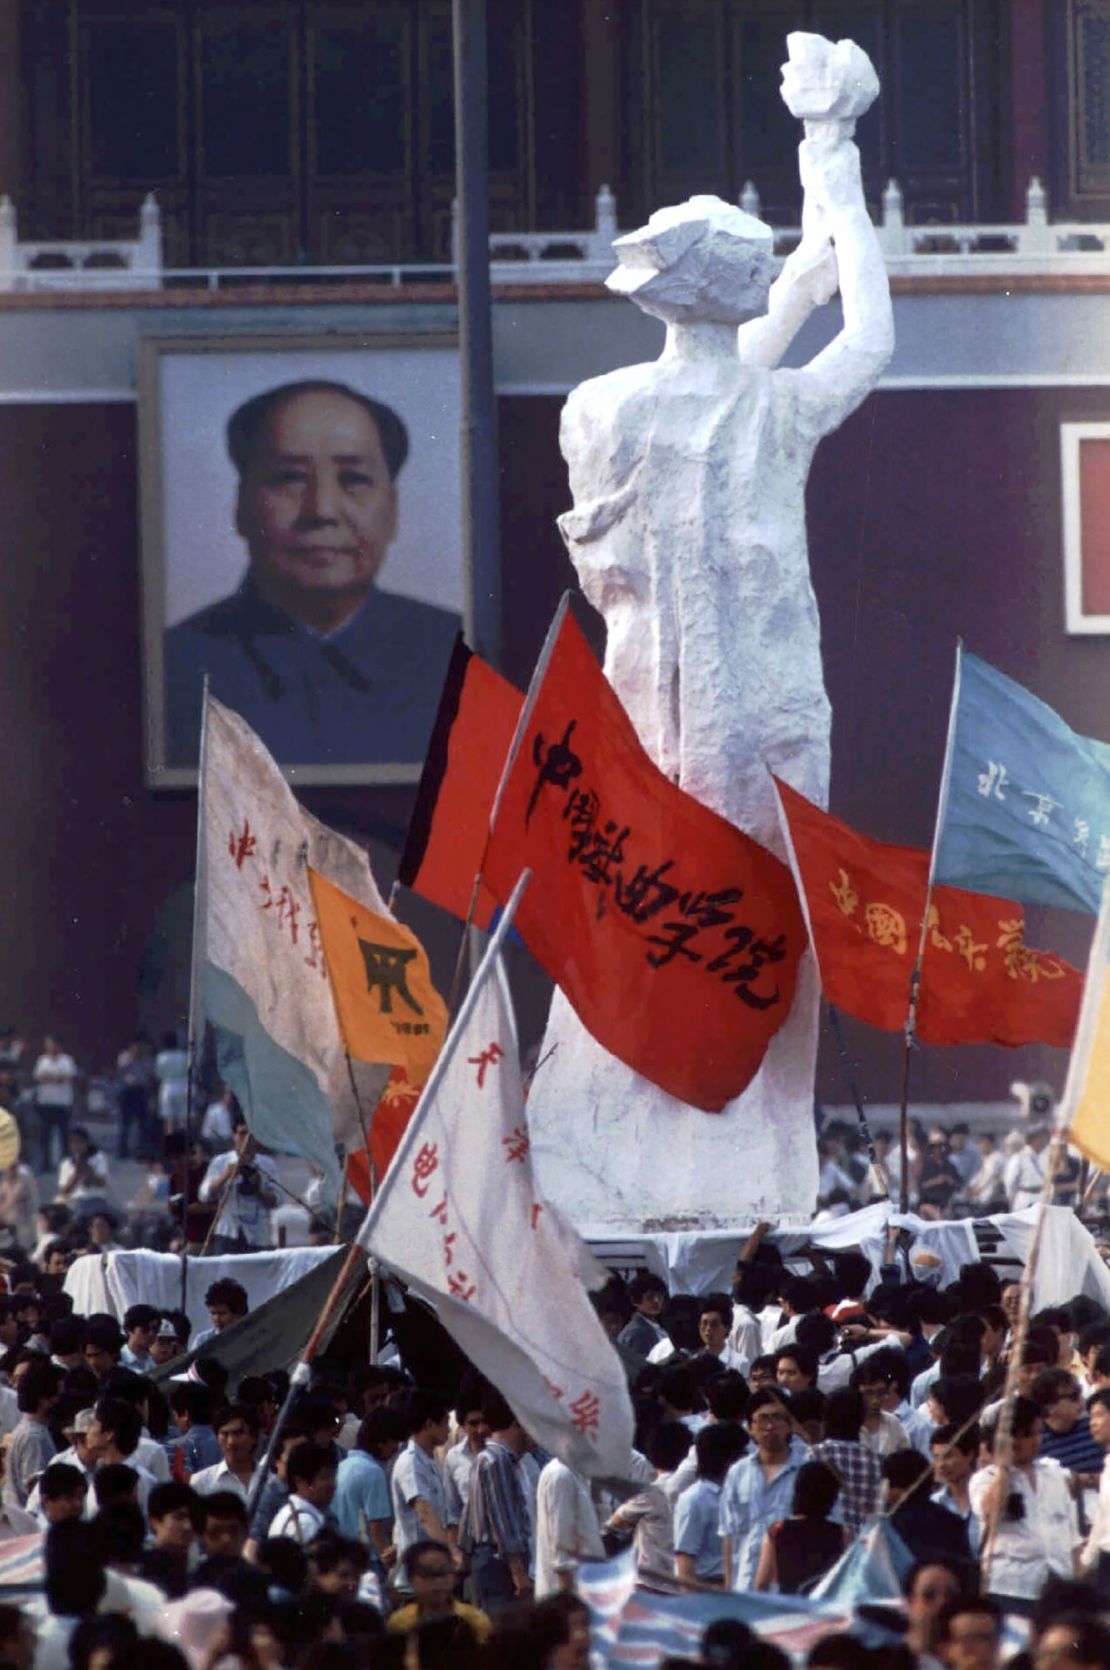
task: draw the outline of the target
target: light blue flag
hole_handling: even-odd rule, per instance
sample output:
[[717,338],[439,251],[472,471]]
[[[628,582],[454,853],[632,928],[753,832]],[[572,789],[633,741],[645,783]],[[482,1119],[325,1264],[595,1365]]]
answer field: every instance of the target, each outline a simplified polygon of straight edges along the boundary
[[1110,746],[1072,731],[1050,707],[982,660],[960,648],[933,874],[934,882],[1033,904],[1047,904],[1097,914],[1110,865]]

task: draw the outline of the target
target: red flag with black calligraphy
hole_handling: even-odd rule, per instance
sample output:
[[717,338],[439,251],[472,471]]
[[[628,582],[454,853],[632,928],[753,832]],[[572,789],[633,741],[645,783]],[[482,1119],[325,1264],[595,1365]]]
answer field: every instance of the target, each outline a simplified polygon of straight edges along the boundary
[[652,762],[571,614],[565,615],[529,692],[523,736],[502,785],[483,875],[502,900],[524,867],[535,873],[515,919],[517,931],[597,1040],[630,1067],[687,1104],[716,1113],[745,1089],[757,1071],[770,1041],[790,1011],[806,933],[790,872],[779,859],[673,784]]
[[501,1392],[534,1439],[583,1473],[627,1476],[634,1419],[624,1369],[590,1302],[585,1284],[598,1285],[607,1277],[569,1225],[540,1196],[533,1177],[514,1018],[495,940],[479,969],[358,1239],[430,1305],[463,1352]]
[[[919,948],[930,858],[927,850],[881,843],[862,836],[775,778],[826,998],[830,1003],[880,1029],[900,1032],[906,1025],[911,971]],[[1034,951],[1024,943],[1025,922],[1021,906],[1007,900],[940,885],[932,890],[915,1029],[923,1042],[946,1045],[991,1042],[1012,1046],[1036,1041],[1070,1048],[1077,1021],[1083,981],[1081,973],[1054,953]]]
[[[465,921],[488,838],[489,814],[524,699],[519,691],[465,645],[459,637],[449,666],[397,877],[407,888]],[[487,928],[497,905],[487,888],[481,887],[472,919],[480,928]]]

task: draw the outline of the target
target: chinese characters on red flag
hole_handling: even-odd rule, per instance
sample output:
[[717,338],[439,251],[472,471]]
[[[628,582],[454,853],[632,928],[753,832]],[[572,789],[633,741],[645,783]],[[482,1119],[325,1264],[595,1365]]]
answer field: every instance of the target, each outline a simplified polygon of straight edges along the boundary
[[651,761],[575,621],[567,614],[559,630],[500,802],[484,867],[485,880],[503,901],[525,866],[535,873],[514,922],[522,938],[598,1041],[632,1068],[686,1103],[715,1112],[746,1088],[791,1006],[805,933],[792,878],[780,860],[671,783]]
[[[826,999],[849,1014],[887,1031],[901,1031],[906,1026],[910,977],[918,950],[930,860],[925,850],[881,843],[863,837],[775,779],[806,901],[805,905]],[[1012,1046],[1036,1041],[1069,1048],[1074,1033],[1082,990],[1082,975],[1055,953],[1034,951],[1024,944],[1024,915],[1017,903],[941,885],[933,889],[919,991],[916,1030],[923,1043],[948,1044],[992,1042]]]

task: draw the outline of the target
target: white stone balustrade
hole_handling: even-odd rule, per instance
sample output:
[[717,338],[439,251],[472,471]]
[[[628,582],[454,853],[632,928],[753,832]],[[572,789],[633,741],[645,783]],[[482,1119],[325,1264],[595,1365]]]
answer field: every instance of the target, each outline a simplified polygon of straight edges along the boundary
[[[313,280],[339,285],[357,281],[402,285],[410,281],[452,280],[455,264],[404,262],[375,266],[197,269],[170,270],[163,267],[161,222],[157,202],[151,193],[142,204],[138,239],[19,240],[15,208],[8,197],[0,198],[0,293],[53,290],[144,290],[166,286],[220,289],[253,281],[274,285],[286,277],[302,286]],[[891,276],[905,277],[1110,275],[1110,223],[1050,222],[1045,189],[1035,176],[1027,191],[1025,220],[1010,224],[907,224],[902,189],[891,179],[883,193],[877,232]],[[587,231],[503,232],[490,237],[491,277],[495,284],[578,285],[603,282],[616,264],[611,245],[618,234],[616,200],[604,184],[595,199],[595,225]],[[775,255],[784,258],[800,239],[799,226],[774,227]],[[740,205],[749,215],[760,216],[759,190],[749,179],[740,196]]]
[[[1026,220],[1011,224],[907,224],[902,189],[891,179],[883,194],[878,234],[890,274],[899,276],[1020,274],[1037,275],[1110,273],[1110,224],[1049,221],[1046,192],[1035,176],[1026,193]],[[490,241],[493,282],[539,283],[586,282],[604,278],[615,262],[608,249],[616,232],[616,203],[608,186],[598,194],[595,227],[590,233],[496,234]],[[774,228],[776,256],[783,257],[800,241],[800,226]],[[747,180],[739,197],[742,210],[757,217],[762,213],[757,186]]]
[[0,200],[0,291],[74,289],[121,289],[144,290],[158,287],[162,281],[162,236],[160,214],[154,194],[148,194],[140,208],[138,237],[133,240],[92,239],[82,240],[19,240],[16,209],[7,195]]

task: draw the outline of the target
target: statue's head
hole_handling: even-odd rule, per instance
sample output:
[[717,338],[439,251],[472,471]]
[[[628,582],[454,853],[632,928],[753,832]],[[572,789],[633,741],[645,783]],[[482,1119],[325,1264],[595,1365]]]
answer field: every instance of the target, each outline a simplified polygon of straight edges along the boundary
[[765,223],[714,196],[695,196],[683,204],[655,212],[644,228],[616,239],[613,246],[620,263],[607,280],[608,288],[635,301],[644,311],[666,321],[701,320],[735,325],[766,312],[768,290],[774,274],[773,233]]
[[797,119],[823,121],[854,121],[868,109],[878,95],[879,81],[868,55],[856,43],[845,39],[835,43],[815,34],[795,32],[787,36],[788,61],[782,68],[782,98],[791,112]]

